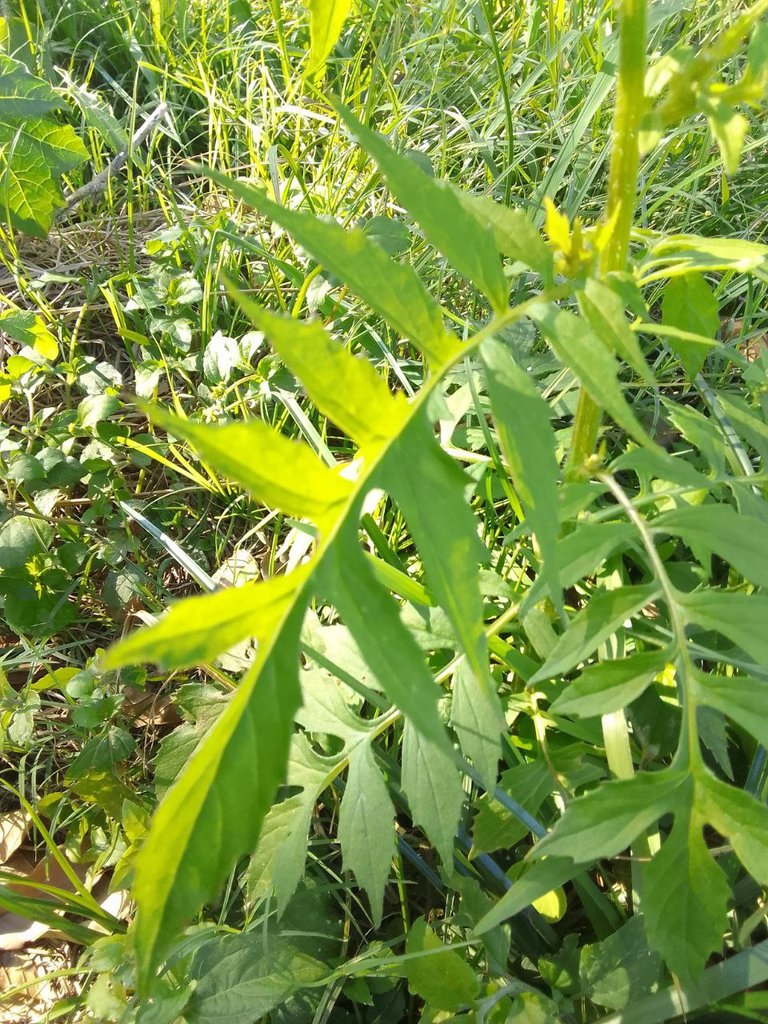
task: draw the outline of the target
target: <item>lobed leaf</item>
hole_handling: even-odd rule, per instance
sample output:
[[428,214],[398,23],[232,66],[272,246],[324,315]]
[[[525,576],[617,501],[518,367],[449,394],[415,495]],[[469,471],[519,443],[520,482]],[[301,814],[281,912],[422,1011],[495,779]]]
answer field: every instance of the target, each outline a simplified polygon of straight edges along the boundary
[[334,221],[291,210],[269,199],[265,193],[213,169],[202,167],[201,172],[230,191],[239,199],[285,228],[300,245],[351,288],[400,333],[424,353],[432,364],[439,365],[454,355],[460,343],[444,327],[440,308],[410,266],[394,261],[360,229],[347,230]]
[[332,105],[358,142],[376,161],[389,187],[400,202],[420,224],[427,239],[468,281],[484,293],[497,313],[507,309],[509,291],[491,229],[481,222],[461,200],[449,183],[437,180],[427,174],[412,160],[399,154],[377,133],[364,126],[346,106],[336,100]]

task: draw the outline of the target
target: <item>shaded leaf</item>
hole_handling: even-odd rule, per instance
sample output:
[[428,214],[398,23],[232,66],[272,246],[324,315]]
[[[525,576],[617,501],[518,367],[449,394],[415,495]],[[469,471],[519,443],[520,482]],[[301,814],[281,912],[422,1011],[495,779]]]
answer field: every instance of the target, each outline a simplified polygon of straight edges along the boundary
[[689,505],[664,514],[651,522],[653,529],[680,536],[690,546],[712,551],[728,562],[744,577],[759,585],[768,586],[768,523],[753,517],[737,513],[732,507],[722,504],[707,504],[694,507]]
[[719,710],[752,734],[764,746],[768,746],[768,683],[743,676],[721,676],[696,672],[695,676],[698,698],[710,707]]
[[442,746],[438,747],[414,729],[410,722],[406,722],[403,733],[401,782],[414,822],[421,827],[437,850],[444,865],[449,868],[452,864],[453,846],[464,796],[460,775],[454,762]]
[[723,933],[727,923],[727,907],[730,896],[730,889],[724,874],[710,855],[702,834],[702,820],[686,808],[676,815],[672,832],[643,871],[643,908],[646,931],[650,946],[661,954],[672,971],[683,980],[693,980],[699,975],[711,953],[721,950]]
[[481,351],[486,370],[489,396],[502,451],[511,470],[514,483],[524,508],[528,522],[537,539],[544,563],[542,573],[549,586],[551,597],[556,606],[562,606],[557,536],[559,532],[558,497],[559,470],[555,455],[556,447],[549,405],[540,395],[528,375],[517,366],[508,350],[499,342],[491,339],[484,343]]
[[358,883],[368,894],[375,926],[381,922],[384,892],[395,847],[393,826],[394,812],[386,785],[376,764],[371,744],[360,744],[350,758],[349,773],[339,815],[338,831],[345,869],[353,871]]
[[529,681],[529,685],[566,673],[591,653],[605,640],[614,634],[621,626],[659,596],[660,590],[656,584],[643,586],[630,586],[598,591],[584,608],[572,619],[543,666]]
[[590,276],[586,281],[584,288],[577,291],[577,298],[582,315],[597,336],[605,344],[609,351],[631,366],[640,377],[648,383],[652,383],[653,377],[643,356],[636,333],[630,327],[625,315],[623,299],[612,287]]
[[764,626],[768,619],[768,596],[707,589],[697,592],[680,595],[679,599],[692,621],[705,629],[721,633],[742,649],[759,664],[768,664],[768,637]]
[[598,943],[585,945],[580,952],[579,975],[583,991],[592,1002],[611,1009],[622,1009],[635,999],[655,990],[658,986],[661,974],[661,964],[659,956],[649,949],[642,920],[640,916],[632,918],[608,938]]
[[713,826],[719,833],[730,841],[734,851],[746,869],[762,885],[768,884],[768,808],[750,794],[720,781],[707,773],[697,780],[696,797],[696,807],[704,819]]

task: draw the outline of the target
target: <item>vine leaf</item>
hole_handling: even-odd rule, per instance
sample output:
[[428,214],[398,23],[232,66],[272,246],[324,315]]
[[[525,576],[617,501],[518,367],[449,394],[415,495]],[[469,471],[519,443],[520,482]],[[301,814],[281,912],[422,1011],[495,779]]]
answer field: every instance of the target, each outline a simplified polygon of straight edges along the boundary
[[65,203],[57,180],[59,176],[77,168],[89,158],[88,151],[70,126],[58,124],[52,115],[64,107],[64,103],[45,82],[31,75],[24,64],[0,53],[0,211],[9,216],[12,227],[36,237],[45,237],[52,225],[55,211]]
[[412,160],[400,155],[377,133],[364,126],[345,105],[335,100],[333,106],[359,144],[374,158],[390,188],[399,201],[420,224],[427,239],[466,279],[484,293],[497,313],[507,309],[509,290],[496,249],[492,231],[476,217],[448,183],[432,178]]
[[347,783],[340,809],[338,831],[345,867],[353,871],[359,883],[368,893],[375,925],[381,922],[384,891],[395,849],[393,825],[394,811],[384,780],[376,764],[371,744],[360,744],[351,756]]

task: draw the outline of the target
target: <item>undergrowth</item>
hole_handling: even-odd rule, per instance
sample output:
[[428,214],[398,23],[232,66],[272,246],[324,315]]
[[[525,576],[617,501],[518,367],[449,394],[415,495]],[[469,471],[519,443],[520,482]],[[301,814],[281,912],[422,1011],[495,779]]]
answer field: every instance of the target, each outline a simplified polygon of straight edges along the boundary
[[[164,1022],[634,1022],[764,1019],[766,1011],[768,577],[765,142],[766,4],[671,1],[375,4],[351,12],[323,69],[323,6],[303,7],[241,2],[20,1],[3,12],[0,76],[10,103],[0,114],[3,518],[0,527],[2,773],[0,947],[45,942],[48,971],[9,978],[5,1005],[34,1019]],[[150,117],[127,161],[97,181]]]

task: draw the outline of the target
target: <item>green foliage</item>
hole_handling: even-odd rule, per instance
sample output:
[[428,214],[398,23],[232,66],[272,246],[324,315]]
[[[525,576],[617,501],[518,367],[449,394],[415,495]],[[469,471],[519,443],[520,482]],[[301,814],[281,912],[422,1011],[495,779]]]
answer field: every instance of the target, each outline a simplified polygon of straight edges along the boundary
[[58,181],[59,176],[75,169],[88,159],[88,152],[71,127],[59,124],[52,115],[65,106],[62,100],[45,82],[33,76],[21,62],[0,53],[0,96],[2,103],[0,123],[0,208],[2,219],[16,229],[38,237],[44,237],[51,227],[56,209],[64,205]]
[[[653,4],[650,31],[671,19],[681,42],[670,51],[659,33],[644,89],[645,3],[624,4],[612,35],[596,5],[540,5],[366,12],[345,34],[343,62],[327,62],[352,6],[310,3],[310,55],[304,76],[292,73],[307,34],[302,13],[271,5],[269,32],[254,36],[265,17],[247,4],[154,3],[136,15],[128,46],[81,0],[69,44],[102,41],[89,66],[89,96],[65,76],[96,148],[130,136],[131,108],[124,129],[93,83],[121,79],[114,61],[135,60],[134,94],[185,96],[167,129],[200,162],[197,114],[208,118],[210,169],[167,192],[166,227],[144,239],[132,212],[156,194],[167,137],[126,178],[130,228],[120,272],[94,264],[81,302],[59,317],[49,289],[73,284],[64,273],[19,280],[0,324],[10,354],[0,384],[10,415],[0,434],[5,501],[0,528],[0,597],[10,649],[0,681],[0,740],[37,838],[75,889],[3,879],[2,907],[47,923],[88,948],[78,1012],[127,1024],[232,1020],[423,1021],[658,1022],[738,994],[755,1013],[765,977],[766,793],[766,359],[760,339],[768,250],[760,241],[678,233],[692,222],[713,233],[749,192],[733,174],[755,175],[744,110],[758,107],[766,87],[763,0],[733,22]],[[128,935],[88,892],[105,869],[138,907]],[[606,97],[614,65],[619,79],[607,207],[600,216]],[[50,89],[8,58],[31,103],[62,103]],[[680,119],[706,117],[727,175],[700,136]],[[110,362],[86,348],[102,335],[126,351]],[[583,87],[571,93],[569,75],[586,61]],[[112,180],[104,205],[122,202],[122,185]],[[482,50],[467,83],[455,70]],[[346,103],[321,93],[326,72]],[[11,252],[6,265],[16,281],[24,258]],[[519,193],[525,210],[496,202]],[[186,575],[209,593],[191,597]],[[650,155],[638,181],[639,146]],[[430,103],[413,102],[426,80]]]

